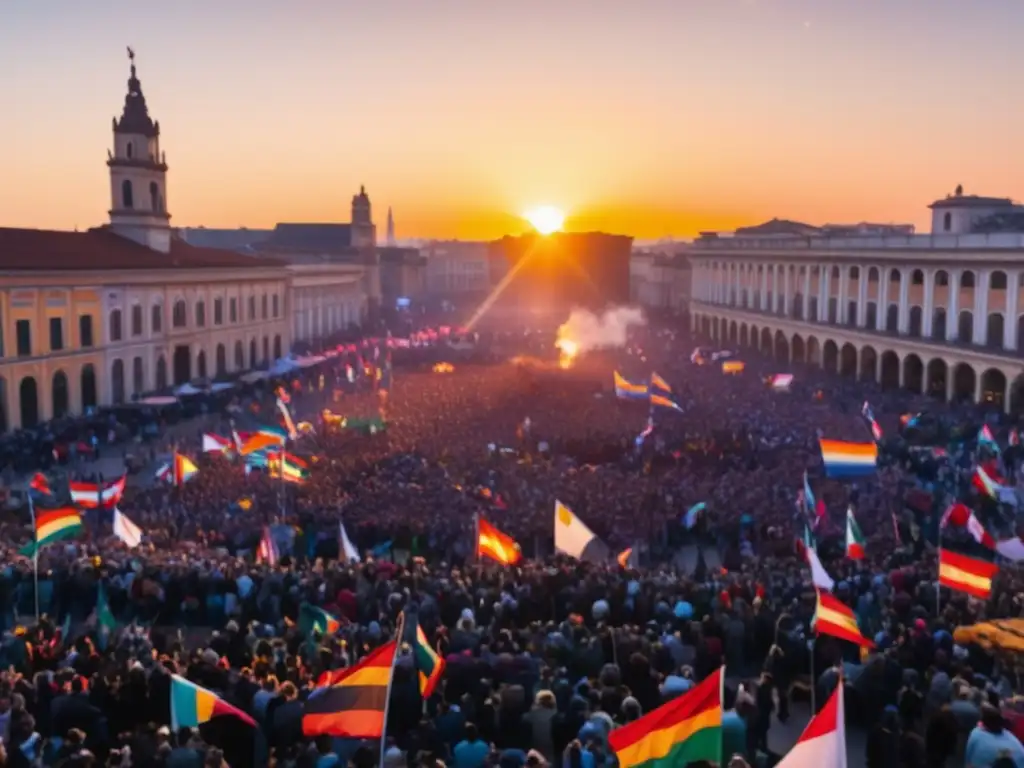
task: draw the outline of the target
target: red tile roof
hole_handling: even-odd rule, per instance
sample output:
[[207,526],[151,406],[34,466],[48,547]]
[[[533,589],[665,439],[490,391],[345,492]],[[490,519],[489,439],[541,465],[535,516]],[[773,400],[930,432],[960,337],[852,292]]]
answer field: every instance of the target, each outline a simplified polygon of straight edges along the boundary
[[177,238],[173,238],[170,252],[166,254],[155,251],[116,234],[107,228],[103,227],[82,232],[0,228],[0,271],[93,270],[142,270],[165,269],[244,268],[282,266],[284,262],[276,259],[251,257],[231,251],[191,246]]

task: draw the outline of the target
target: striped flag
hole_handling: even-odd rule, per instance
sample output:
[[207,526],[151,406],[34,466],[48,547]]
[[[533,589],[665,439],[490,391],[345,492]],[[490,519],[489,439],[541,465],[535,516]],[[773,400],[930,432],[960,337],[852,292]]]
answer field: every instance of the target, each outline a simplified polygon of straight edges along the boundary
[[942,547],[939,559],[939,584],[953,590],[963,592],[983,600],[988,599],[991,593],[992,581],[999,568],[994,563],[960,554]]
[[827,635],[868,647],[873,647],[874,643],[861,634],[855,615],[851,609],[830,593],[818,590],[816,610],[812,623],[817,635]]
[[505,565],[515,565],[521,558],[521,551],[520,546],[516,541],[479,516],[478,521],[477,548],[478,556],[486,556]]
[[445,662],[431,646],[421,625],[417,623],[415,640],[413,646],[413,657],[418,676],[421,697],[425,699],[430,697],[434,691],[445,669]]
[[30,557],[37,553],[42,547],[55,542],[76,536],[82,531],[83,525],[78,510],[69,507],[46,510],[37,510],[35,517],[35,534],[34,539],[19,550],[19,554]]
[[996,543],[993,537],[989,534],[970,508],[960,502],[954,502],[945,512],[940,522],[940,530],[950,525],[960,528],[966,528],[977,542],[992,550],[996,550]]
[[126,475],[110,483],[101,485],[96,483],[74,482],[69,483],[69,488],[72,501],[75,505],[85,509],[106,508],[114,506],[120,502],[125,491]]
[[276,566],[280,557],[278,548],[276,543],[272,538],[269,527],[264,527],[262,536],[256,552],[256,562],[260,562],[265,563],[271,566]]
[[852,505],[847,508],[846,529],[846,553],[848,558],[856,560],[862,560],[865,556],[865,539],[855,519]]
[[367,656],[358,664],[332,676],[331,684],[308,698],[303,708],[302,731],[305,736],[325,735],[342,738],[363,739],[380,739],[384,731],[389,686],[398,645],[395,641],[390,641]]

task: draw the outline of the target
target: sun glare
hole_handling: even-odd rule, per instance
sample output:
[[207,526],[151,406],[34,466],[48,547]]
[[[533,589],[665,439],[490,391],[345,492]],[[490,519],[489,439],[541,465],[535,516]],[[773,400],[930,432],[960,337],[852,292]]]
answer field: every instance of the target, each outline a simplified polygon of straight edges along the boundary
[[565,217],[562,211],[552,206],[541,206],[530,210],[525,213],[524,217],[536,231],[542,235],[548,235],[561,230],[564,224]]

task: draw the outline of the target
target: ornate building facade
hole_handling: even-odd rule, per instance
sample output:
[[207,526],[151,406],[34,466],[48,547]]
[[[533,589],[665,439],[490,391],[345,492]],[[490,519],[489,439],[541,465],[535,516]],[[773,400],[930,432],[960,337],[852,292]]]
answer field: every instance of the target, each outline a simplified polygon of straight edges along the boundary
[[185,382],[238,374],[266,364],[288,353],[291,344],[294,292],[315,284],[321,291],[339,280],[361,294],[362,272],[326,265],[309,270],[296,269],[280,259],[251,257],[235,251],[192,246],[171,232],[167,190],[168,164],[160,143],[160,125],[150,117],[131,51],[130,77],[121,116],[113,120],[113,146],[107,161],[111,187],[110,223],[84,232],[53,231],[0,228],[0,431],[32,427],[47,420],[120,403]]
[[693,272],[692,323],[720,343],[759,348],[786,362],[806,362],[849,375],[876,380],[886,387],[903,387],[947,400],[954,398],[993,401],[1008,410],[1024,409],[1024,390],[1020,376],[1024,368],[1024,235],[1015,219],[1022,210],[1008,199],[964,195],[959,187],[956,193],[932,204],[932,234],[909,234],[906,228],[838,231],[785,232],[778,222],[727,237],[706,233],[687,250]]

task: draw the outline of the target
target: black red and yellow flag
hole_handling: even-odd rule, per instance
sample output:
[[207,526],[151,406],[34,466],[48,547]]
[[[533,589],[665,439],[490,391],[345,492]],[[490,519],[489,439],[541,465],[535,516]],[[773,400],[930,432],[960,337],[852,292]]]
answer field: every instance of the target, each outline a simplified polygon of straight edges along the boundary
[[388,689],[398,643],[391,641],[373,652],[356,665],[337,675],[332,685],[317,690],[305,703],[302,720],[303,733],[307,736],[328,735],[333,737],[379,739],[384,731]]

